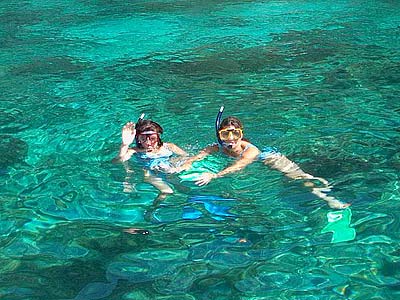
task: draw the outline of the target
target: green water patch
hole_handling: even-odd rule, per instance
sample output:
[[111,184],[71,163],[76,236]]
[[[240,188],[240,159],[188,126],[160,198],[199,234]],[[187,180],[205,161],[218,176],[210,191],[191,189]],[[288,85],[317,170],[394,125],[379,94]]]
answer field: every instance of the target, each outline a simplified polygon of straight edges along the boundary
[[108,281],[113,282],[123,279],[137,283],[149,281],[153,281],[155,278],[159,278],[175,272],[177,268],[185,263],[187,255],[184,250],[180,252],[176,250],[174,252],[161,250],[150,251],[129,255],[124,254],[121,258],[124,259],[120,262],[116,261],[109,265],[107,271],[107,275]]

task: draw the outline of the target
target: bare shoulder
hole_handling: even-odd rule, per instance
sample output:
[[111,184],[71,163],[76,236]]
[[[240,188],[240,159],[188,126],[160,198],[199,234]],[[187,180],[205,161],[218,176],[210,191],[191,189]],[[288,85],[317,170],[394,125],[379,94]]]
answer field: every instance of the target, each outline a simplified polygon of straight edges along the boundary
[[248,159],[255,159],[261,152],[257,147],[249,142],[245,141],[244,140],[244,144],[242,146],[244,150],[242,154],[242,157]]
[[174,148],[179,147],[173,143],[167,142],[163,142],[163,145],[169,148]]
[[166,147],[173,152],[179,155],[187,155],[186,151],[181,148],[175,144],[174,143],[164,142],[164,146]]
[[173,143],[168,142],[164,142],[163,145],[168,148],[172,150],[177,149],[181,149],[180,147]]

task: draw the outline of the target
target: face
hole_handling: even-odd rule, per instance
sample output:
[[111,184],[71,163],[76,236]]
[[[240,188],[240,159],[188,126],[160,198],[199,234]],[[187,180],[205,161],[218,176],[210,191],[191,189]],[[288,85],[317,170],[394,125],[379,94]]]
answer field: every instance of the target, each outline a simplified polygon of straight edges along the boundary
[[220,138],[223,143],[229,145],[229,146],[233,146],[239,142],[242,138],[243,137],[243,133],[241,128],[237,128],[233,126],[229,126],[218,131],[219,135]]
[[158,145],[159,137],[157,133],[150,133],[148,134],[142,133],[138,135],[138,140],[142,146],[146,149],[152,150],[157,148]]

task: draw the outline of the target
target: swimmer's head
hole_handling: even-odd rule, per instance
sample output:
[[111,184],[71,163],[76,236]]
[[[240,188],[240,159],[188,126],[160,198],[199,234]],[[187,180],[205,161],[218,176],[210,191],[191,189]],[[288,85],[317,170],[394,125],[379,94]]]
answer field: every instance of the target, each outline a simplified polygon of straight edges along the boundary
[[155,148],[155,146],[160,147],[163,145],[160,135],[164,132],[163,131],[162,127],[157,123],[151,120],[147,120],[139,119],[135,127],[136,131],[135,141],[138,148]]
[[219,126],[218,131],[218,138],[222,143],[222,145],[227,147],[230,148],[236,144],[239,140],[243,138],[243,126],[241,122],[238,118],[231,116],[228,117],[224,119],[223,119]]

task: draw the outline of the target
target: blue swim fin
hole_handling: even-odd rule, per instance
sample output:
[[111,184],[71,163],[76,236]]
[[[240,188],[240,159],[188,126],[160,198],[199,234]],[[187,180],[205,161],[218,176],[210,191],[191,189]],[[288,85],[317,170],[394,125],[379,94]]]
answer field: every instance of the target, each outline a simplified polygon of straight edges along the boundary
[[210,202],[205,202],[203,203],[206,210],[212,214],[218,216],[235,216],[229,212],[230,207],[216,205]]
[[236,199],[229,198],[225,198],[217,196],[211,195],[194,195],[196,196],[191,196],[188,200],[188,202],[193,203],[198,203],[203,204],[205,209],[212,214],[212,218],[213,218],[217,220],[221,220],[225,219],[222,217],[231,217],[235,216],[235,215],[229,212],[230,206],[226,206],[222,205],[225,204],[230,201],[234,201]]
[[194,220],[200,218],[202,216],[202,212],[189,206],[185,206],[183,209],[183,212],[182,219],[187,219]]

